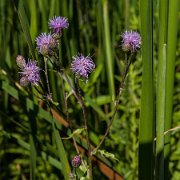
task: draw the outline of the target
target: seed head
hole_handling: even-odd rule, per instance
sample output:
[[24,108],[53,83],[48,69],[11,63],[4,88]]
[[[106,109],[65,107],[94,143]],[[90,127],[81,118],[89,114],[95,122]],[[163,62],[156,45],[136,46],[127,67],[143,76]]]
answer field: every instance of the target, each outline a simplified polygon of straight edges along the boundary
[[24,68],[26,64],[24,57],[21,55],[17,55],[16,60],[17,66],[20,68]]
[[130,52],[135,52],[136,50],[140,48],[141,44],[141,38],[140,34],[134,31],[126,31],[121,35],[122,39],[122,48],[125,52],[132,51]]
[[53,31],[53,32],[58,34],[61,33],[62,29],[64,28],[68,28],[69,26],[68,19],[64,17],[58,16],[59,17],[54,16],[53,18],[49,20],[49,26]]
[[84,57],[81,53],[80,55],[74,56],[73,59],[74,59],[72,63],[71,64],[71,69],[75,74],[76,76],[79,75],[82,77],[83,77],[87,79],[88,79],[88,74],[89,74],[95,69],[95,65],[91,58],[87,56],[88,57]]

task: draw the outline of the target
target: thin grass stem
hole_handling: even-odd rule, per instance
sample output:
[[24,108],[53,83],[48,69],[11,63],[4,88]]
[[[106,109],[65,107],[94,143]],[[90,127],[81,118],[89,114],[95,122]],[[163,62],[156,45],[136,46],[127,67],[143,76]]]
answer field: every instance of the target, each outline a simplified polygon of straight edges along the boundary
[[48,93],[47,98],[50,100],[52,100],[52,95],[50,90],[50,86],[48,76],[47,63],[48,60],[45,56],[44,58],[45,70],[45,74],[46,82]]

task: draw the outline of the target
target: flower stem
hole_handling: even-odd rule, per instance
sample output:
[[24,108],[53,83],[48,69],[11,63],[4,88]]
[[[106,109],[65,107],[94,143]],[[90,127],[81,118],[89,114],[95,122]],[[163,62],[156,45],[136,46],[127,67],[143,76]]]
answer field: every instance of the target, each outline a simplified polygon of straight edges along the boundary
[[[79,83],[77,78],[75,78],[75,80],[77,84],[78,90],[78,95],[72,84],[68,76],[65,72],[61,70],[61,66],[60,64],[58,65],[60,69],[59,69],[58,73],[61,78],[62,78],[62,72],[64,76],[66,80],[66,81],[69,85],[71,89],[74,96],[80,104],[83,112],[84,123],[85,125],[86,134],[86,138],[88,149],[88,161],[89,167],[88,171],[89,179],[92,180],[93,180],[92,169],[92,163],[91,150],[89,138],[88,132],[87,119],[87,114],[86,109],[84,103],[82,99],[81,90],[79,86]],[[79,152],[79,150],[78,150],[76,141],[73,137],[73,141],[77,152]],[[56,55],[54,56],[57,61],[57,56]],[[83,163],[84,165],[84,162]]]
[[[67,122],[69,123],[69,127],[71,131],[72,133],[73,131],[71,121],[69,119],[68,108],[67,95],[65,91],[64,85],[64,81],[61,73],[59,73],[61,80],[62,84],[62,88],[64,101],[65,113]],[[72,137],[74,146],[76,150],[77,154],[79,154],[79,151],[77,143],[75,137]]]
[[75,81],[77,85],[78,95],[80,96],[78,96],[79,98],[79,102],[81,106],[83,113],[84,124],[86,133],[86,138],[88,149],[88,164],[89,166],[88,171],[89,179],[92,180],[93,180],[92,169],[92,164],[91,151],[91,147],[89,138],[88,125],[87,121],[88,119],[87,111],[83,100],[82,97],[81,90],[79,84],[78,78],[76,77],[75,76]]
[[117,112],[118,106],[120,101],[121,93],[122,95],[122,90],[123,90],[126,78],[130,65],[132,61],[131,62],[132,56],[131,54],[129,61],[128,59],[127,61],[127,56],[126,54],[125,61],[125,69],[123,73],[122,80],[119,87],[119,91],[116,102],[115,101],[115,105],[113,113],[107,128],[105,133],[99,144],[97,146],[91,153],[91,157],[94,153],[95,154],[102,144],[107,136],[109,132],[113,122],[116,114]]
[[48,99],[52,100],[52,95],[51,94],[49,82],[48,77],[47,64],[47,60],[48,60],[45,56],[44,60],[45,68],[45,75],[47,87],[48,93]]

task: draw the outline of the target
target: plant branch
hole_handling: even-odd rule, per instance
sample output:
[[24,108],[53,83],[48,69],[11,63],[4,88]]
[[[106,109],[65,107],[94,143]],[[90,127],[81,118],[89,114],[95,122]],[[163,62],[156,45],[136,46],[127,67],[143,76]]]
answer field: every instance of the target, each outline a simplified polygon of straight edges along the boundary
[[121,93],[122,95],[122,90],[123,90],[126,78],[130,65],[132,61],[131,62],[132,56],[131,54],[129,61],[128,59],[127,61],[127,54],[125,57],[125,69],[123,73],[122,80],[119,87],[119,91],[116,102],[115,101],[115,105],[113,113],[107,128],[105,133],[99,144],[97,146],[92,152],[91,155],[95,154],[102,144],[107,136],[109,132],[113,122],[116,114],[117,112],[118,106],[120,101]]
[[[65,113],[68,124],[69,122],[69,127],[71,131],[72,132],[73,132],[72,125],[71,126],[71,121],[69,120],[68,107],[67,98],[65,97],[67,97],[64,86],[64,81],[62,77],[62,75],[63,74],[59,73],[60,75],[62,84],[62,88],[64,100]],[[79,154],[79,151],[78,146],[74,137],[72,137],[74,146],[76,150],[77,154]]]

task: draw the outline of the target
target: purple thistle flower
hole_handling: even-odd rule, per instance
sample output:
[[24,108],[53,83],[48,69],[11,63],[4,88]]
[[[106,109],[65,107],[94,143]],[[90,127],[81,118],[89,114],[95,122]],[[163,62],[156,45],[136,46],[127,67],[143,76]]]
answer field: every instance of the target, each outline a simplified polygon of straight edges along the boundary
[[49,20],[49,26],[52,30],[53,28],[53,32],[58,34],[59,32],[60,34],[63,28],[68,28],[69,25],[68,20],[67,18],[59,16],[58,17],[54,16],[53,18]]
[[54,36],[49,33],[50,34],[42,33],[41,35],[37,37],[35,41],[36,41],[37,46],[39,53],[43,54],[41,55],[46,55],[52,52],[55,47],[57,46],[58,42],[56,38],[54,38]]
[[95,68],[95,65],[91,58],[87,56],[88,57],[84,57],[81,53],[80,55],[74,56],[73,59],[74,59],[72,63],[71,64],[71,70],[77,75],[79,75],[86,78],[86,79],[88,78],[88,74],[92,72]]
[[141,38],[140,34],[134,31],[126,31],[121,35],[122,39],[122,49],[127,52],[128,51],[134,52],[138,49],[140,48],[141,44]]
[[37,63],[37,61],[28,60],[28,61],[24,67],[20,69],[23,70],[20,73],[22,76],[20,80],[20,84],[23,86],[27,86],[30,82],[33,85],[38,85],[38,83],[40,80],[40,68],[36,65]]
[[72,165],[73,167],[78,168],[80,166],[82,161],[81,162],[81,158],[80,155],[76,155],[72,160]]

